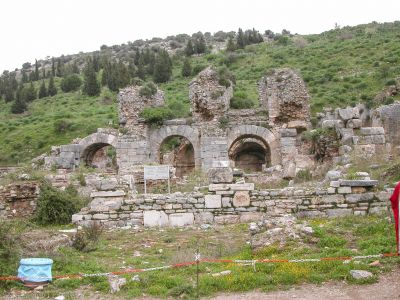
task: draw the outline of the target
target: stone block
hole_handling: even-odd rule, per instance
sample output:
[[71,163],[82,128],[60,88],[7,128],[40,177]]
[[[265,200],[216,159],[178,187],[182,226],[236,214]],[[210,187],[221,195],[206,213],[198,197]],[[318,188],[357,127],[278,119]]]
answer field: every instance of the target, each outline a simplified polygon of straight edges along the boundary
[[279,131],[281,135],[281,137],[296,137],[297,135],[297,131],[294,127],[294,129],[290,129],[286,128],[287,129],[280,129]]
[[372,193],[365,193],[361,194],[350,194],[346,195],[346,201],[350,203],[355,203],[363,201],[369,201],[373,199],[374,198],[374,194]]
[[328,217],[340,217],[345,216],[352,215],[352,209],[340,208],[336,209],[327,209],[326,212]]
[[369,214],[380,215],[385,213],[386,211],[386,207],[381,207],[377,206],[379,207],[371,207],[369,211]]
[[221,195],[205,195],[205,208],[221,208]]
[[228,187],[233,191],[253,191],[254,189],[254,183],[239,183],[237,184],[229,184]]
[[351,187],[352,191],[352,193],[365,193],[367,191],[365,187]]
[[362,127],[360,130],[360,134],[364,136],[375,135],[384,135],[385,133],[385,131],[383,127]]
[[74,214],[73,216],[72,214],[72,223],[75,223],[80,221],[83,220],[83,215],[78,214]]
[[195,215],[195,219],[197,224],[203,224],[207,223],[208,224],[212,224],[214,221],[214,215],[210,212],[202,212]]
[[344,126],[344,124],[342,120],[324,120],[321,125],[324,128],[343,128]]
[[331,181],[330,183],[330,187],[337,188],[340,186],[340,181]]
[[177,213],[173,214],[170,214],[169,217],[169,224],[172,226],[176,227],[180,227],[188,225],[193,225],[194,223],[194,217],[193,213]]
[[359,116],[358,109],[356,108],[348,107],[346,108],[340,109],[340,108],[336,110],[337,113],[340,118],[344,121],[346,121],[353,118],[359,118]]
[[214,222],[217,224],[223,225],[224,224],[234,224],[239,222],[239,215],[219,215],[214,217]]
[[231,202],[232,198],[228,197],[222,197],[222,207],[231,207]]
[[341,186],[360,187],[370,187],[374,186],[378,184],[378,180],[340,180],[340,184]]
[[338,188],[338,193],[341,194],[350,194],[352,191],[351,187],[347,186],[342,186]]
[[109,215],[107,214],[94,214],[92,218],[92,219],[97,220],[105,220],[109,219]]
[[245,212],[241,213],[239,218],[239,222],[242,223],[256,222],[261,220],[262,218],[262,213],[258,212]]
[[103,191],[107,191],[114,190],[117,188],[118,184],[118,182],[116,178],[108,178],[100,181],[100,186],[99,190]]
[[208,170],[208,174],[209,182],[212,183],[229,183],[233,182],[233,172],[231,168],[227,167],[225,168],[211,168]]
[[209,191],[225,191],[229,190],[229,186],[226,184],[210,184],[209,187]]
[[246,207],[250,205],[250,196],[248,191],[237,191],[234,196],[233,199],[233,205],[236,207]]
[[330,187],[327,189],[328,194],[335,194],[336,192],[336,188]]
[[327,172],[325,176],[326,179],[335,181],[336,180],[340,179],[342,177],[342,173],[339,171],[335,170],[331,170]]
[[230,162],[225,160],[220,160],[222,161],[213,161],[212,164],[212,168],[229,168],[230,166]]
[[144,226],[147,227],[160,227],[167,226],[168,224],[168,217],[166,213],[162,211],[148,210],[150,211],[144,211],[143,214],[143,218]]
[[94,198],[99,197],[103,197],[101,198],[108,197],[121,197],[125,196],[125,192],[122,190],[118,190],[114,191],[104,191],[92,192],[90,195],[90,197]]
[[346,122],[346,127],[348,128],[357,129],[361,128],[362,124],[362,120],[358,119],[351,119]]
[[323,195],[321,199],[321,202],[326,204],[335,203],[344,203],[344,196],[339,194],[334,194],[332,195]]

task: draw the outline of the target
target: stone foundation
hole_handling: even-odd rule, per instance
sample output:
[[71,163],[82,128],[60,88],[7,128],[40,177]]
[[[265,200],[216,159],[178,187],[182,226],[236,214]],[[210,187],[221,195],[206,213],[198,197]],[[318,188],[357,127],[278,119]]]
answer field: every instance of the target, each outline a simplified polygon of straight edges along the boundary
[[375,214],[384,212],[387,208],[391,190],[377,192],[372,190],[378,182],[371,180],[345,180],[341,181],[332,181],[329,187],[321,189],[293,187],[255,191],[253,183],[237,184],[210,184],[208,193],[176,193],[168,195],[161,194],[137,195],[133,197],[126,197],[122,190],[99,192],[91,195],[95,199],[90,206],[72,217],[74,223],[84,225],[90,222],[97,221],[108,227],[134,225],[153,227],[174,226],[182,226],[207,223],[214,223],[218,224],[248,222],[257,221],[264,217],[270,217],[285,214],[292,214],[302,217],[328,217]]

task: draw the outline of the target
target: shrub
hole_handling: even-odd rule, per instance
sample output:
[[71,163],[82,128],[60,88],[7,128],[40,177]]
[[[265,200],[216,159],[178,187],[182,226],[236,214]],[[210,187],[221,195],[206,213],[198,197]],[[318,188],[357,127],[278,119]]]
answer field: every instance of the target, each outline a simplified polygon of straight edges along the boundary
[[193,76],[198,74],[200,72],[206,68],[206,66],[201,64],[199,65],[195,65],[193,68],[193,72],[192,74]]
[[156,85],[152,82],[149,82],[142,86],[139,91],[139,95],[143,97],[150,97],[156,94],[157,90],[157,89]]
[[57,133],[64,133],[70,130],[71,130],[73,124],[70,122],[64,119],[59,119],[54,122],[54,131]]
[[63,92],[69,92],[78,90],[82,84],[82,81],[78,74],[72,74],[70,75],[68,75],[62,79],[61,84],[61,88]]
[[72,242],[72,246],[79,251],[86,252],[88,252],[93,251],[97,249],[98,242],[101,235],[103,231],[103,228],[99,222],[91,222],[90,225],[83,227],[83,229],[77,232],[74,237]]
[[254,105],[253,101],[252,101],[249,99],[245,98],[245,99],[235,96],[230,100],[230,107],[236,109],[245,109],[252,108]]
[[219,84],[226,87],[227,89],[231,84],[231,83],[235,84],[236,82],[234,74],[225,66],[222,67],[218,69],[219,80]]
[[157,126],[161,126],[164,120],[170,119],[174,116],[173,115],[172,111],[167,107],[161,106],[163,107],[148,107],[144,109],[140,115],[142,117],[143,117],[148,124]]
[[35,220],[38,224],[44,225],[49,224],[66,224],[70,223],[72,215],[77,212],[85,205],[85,201],[78,195],[77,191],[73,187],[69,187],[64,191],[58,190],[54,188],[47,184],[43,184],[40,189],[40,195],[38,199]]

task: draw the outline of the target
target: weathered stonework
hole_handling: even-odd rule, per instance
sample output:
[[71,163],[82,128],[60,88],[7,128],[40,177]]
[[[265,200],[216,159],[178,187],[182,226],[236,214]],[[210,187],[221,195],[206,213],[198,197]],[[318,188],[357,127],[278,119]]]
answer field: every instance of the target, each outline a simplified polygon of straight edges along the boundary
[[[180,226],[208,223],[224,224],[242,222],[252,222],[271,217],[280,216],[284,214],[292,214],[301,217],[333,217],[351,215],[362,215],[383,213],[387,208],[387,200],[393,190],[375,191],[371,188],[377,183],[372,180],[334,181],[329,188],[314,188],[290,187],[282,189],[254,190],[254,184],[210,184],[208,193],[193,192],[189,193],[157,194],[139,195],[133,194],[129,196],[121,191],[92,193],[94,199],[88,208],[73,216],[73,223],[85,225],[93,221],[97,221],[109,227],[117,226],[136,225],[149,227]],[[99,196],[103,197],[107,196],[108,200],[103,202],[100,211],[96,207]],[[352,189],[355,187],[364,187],[362,191]]]
[[0,219],[7,218],[31,217],[36,209],[38,194],[39,196],[39,188],[38,183],[34,182],[23,182],[21,183],[10,184],[5,186],[0,186]]

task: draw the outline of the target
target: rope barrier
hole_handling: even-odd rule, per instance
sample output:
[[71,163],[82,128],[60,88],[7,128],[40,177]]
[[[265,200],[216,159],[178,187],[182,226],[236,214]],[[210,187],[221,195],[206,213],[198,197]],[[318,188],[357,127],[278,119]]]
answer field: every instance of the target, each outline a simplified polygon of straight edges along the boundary
[[[254,260],[222,259],[209,259],[207,258],[201,259],[200,254],[196,252],[195,261],[179,263],[156,267],[140,269],[128,269],[120,271],[98,273],[82,274],[69,274],[52,276],[52,279],[80,279],[94,277],[104,277],[112,275],[120,275],[134,273],[138,273],[161,270],[168,269],[179,268],[198,264],[199,263],[231,263],[251,265],[255,268],[256,263],[305,263],[310,262],[333,261],[348,261],[355,260],[379,258],[396,257],[400,256],[398,253],[388,253],[372,255],[368,255],[348,257],[329,257],[319,258],[297,259],[258,259]],[[20,281],[25,279],[15,276],[0,276],[0,280],[7,281]],[[48,277],[34,277],[34,279],[48,279]],[[29,277],[31,280],[33,277]]]

